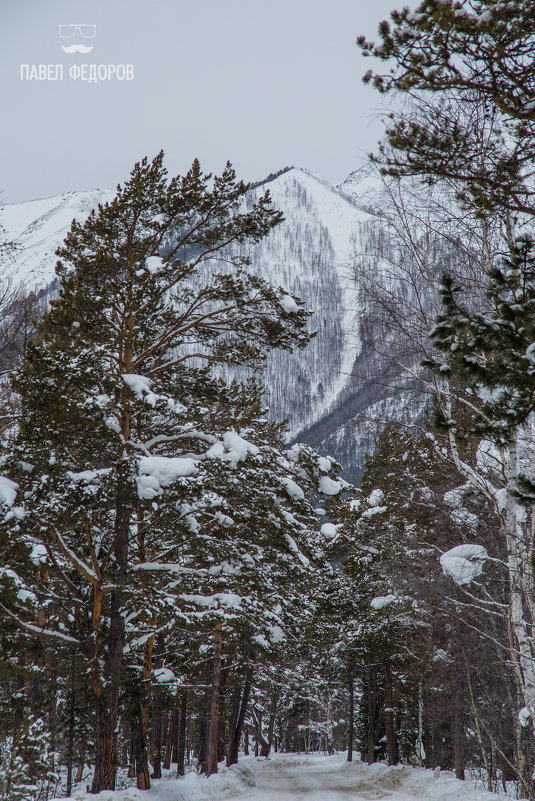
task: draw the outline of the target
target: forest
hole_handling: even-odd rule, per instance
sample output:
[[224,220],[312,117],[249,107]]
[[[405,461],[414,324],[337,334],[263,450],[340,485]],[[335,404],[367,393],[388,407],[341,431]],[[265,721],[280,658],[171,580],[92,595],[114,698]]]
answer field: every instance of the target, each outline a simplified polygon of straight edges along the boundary
[[[6,282],[0,298],[1,426],[0,525],[0,800],[33,801],[133,786],[145,791],[165,776],[212,775],[246,755],[345,751],[347,759],[453,770],[458,780],[477,775],[489,791],[535,799],[535,585],[533,555],[535,487],[535,183],[535,5],[529,0],[422,0],[414,11],[405,6],[380,25],[377,43],[358,37],[357,46],[376,66],[364,78],[395,103],[373,161],[377,186],[347,264],[360,311],[358,338],[374,356],[374,368],[358,379],[389,388],[380,405],[381,428],[358,487],[344,479],[344,464],[289,436],[287,424],[268,415],[262,384],[267,357],[280,351],[291,371],[291,355],[315,342],[314,314],[300,297],[254,272],[249,248],[286,223],[264,183],[249,189],[229,163],[217,177],[203,172],[197,159],[184,176],[169,177],[162,152],[138,161],[113,198],[73,225],[57,252],[58,289],[53,297]],[[4,240],[0,257],[7,266],[18,244]],[[393,411],[402,404],[411,414],[397,421]]]

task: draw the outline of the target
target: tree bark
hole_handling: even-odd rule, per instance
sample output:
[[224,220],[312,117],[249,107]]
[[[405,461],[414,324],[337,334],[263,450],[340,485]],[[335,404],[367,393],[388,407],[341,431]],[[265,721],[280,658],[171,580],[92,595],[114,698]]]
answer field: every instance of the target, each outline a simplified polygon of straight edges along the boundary
[[262,756],[267,756],[269,752],[269,745],[263,734],[263,728],[262,721],[263,715],[262,711],[257,709],[253,705],[251,715],[254,728],[255,744],[255,756],[261,755]]
[[[161,687],[157,685],[152,692],[152,739],[151,760],[153,768],[152,778],[161,778],[162,745],[164,721],[163,696]],[[152,653],[152,661],[156,660],[157,667],[161,669],[164,665],[162,657],[165,651],[165,641],[161,632],[155,642],[156,654]],[[147,688],[149,688],[152,677],[152,665],[147,676]],[[156,618],[151,622],[156,626]]]
[[214,647],[213,670],[212,689],[208,733],[207,756],[206,775],[209,776],[218,771],[219,735],[219,708],[220,702],[221,680],[222,642],[222,625],[219,621],[214,628]]
[[260,755],[268,758],[270,752],[273,740],[274,727],[275,723],[278,700],[279,697],[278,692],[275,691],[272,697],[270,708],[270,716],[268,726],[267,740],[262,745]]
[[419,766],[422,767],[425,760],[425,753],[423,741],[423,720],[424,706],[423,683],[420,679],[418,687],[418,732],[416,745],[417,755],[417,761]]
[[[120,591],[115,590],[110,593],[110,621],[105,662],[107,682],[103,685],[98,669],[97,654],[95,650],[93,672],[98,678],[94,679],[94,689],[96,697],[96,742],[95,771],[91,788],[93,794],[106,790],[114,790],[117,764],[117,735],[116,731],[119,693],[122,669],[124,642],[124,621],[121,608],[122,604]],[[128,534],[129,520],[128,515],[124,513],[119,491],[116,515],[117,542],[114,553],[117,569],[116,579],[119,586],[124,586],[126,579],[126,572],[128,557]],[[98,630],[94,630],[95,649]]]
[[[247,677],[244,687],[238,717],[234,731],[229,739],[229,746],[227,758],[227,767],[238,762],[239,747],[249,699],[251,686],[251,681]],[[248,755],[248,730],[245,734],[244,751]]]
[[75,660],[74,651],[71,654],[71,668],[68,710],[69,708],[68,726],[66,764],[67,762],[67,770],[66,789],[67,797],[70,797],[72,792],[72,778],[74,751],[74,734],[76,707],[75,684]]
[[161,762],[162,740],[162,706],[161,691],[157,689],[153,697],[152,723],[153,735],[152,762],[153,771],[152,778],[161,778]]
[[186,735],[186,722],[187,696],[185,692],[183,692],[181,697],[177,738],[177,776],[183,776],[185,773],[185,757]]
[[218,762],[221,762],[225,757],[225,751],[226,729],[227,724],[225,711],[226,703],[228,681],[230,673],[229,657],[225,661],[226,665],[221,672],[220,700],[219,705],[219,733],[218,756]]
[[377,668],[370,664],[368,672],[368,727],[367,760],[369,765],[375,762],[375,738],[376,728],[377,688]]
[[147,755],[146,742],[143,729],[143,722],[140,716],[138,724],[138,732],[135,741],[135,756],[137,783],[138,789],[145,790],[150,789],[150,781]]
[[385,726],[387,745],[388,761],[389,765],[393,765],[397,764],[397,747],[394,723],[393,694],[393,690],[392,673],[390,665],[384,665],[385,687],[385,706],[384,710],[385,720]]
[[[198,767],[201,773],[206,773],[207,769],[207,722],[208,716],[206,713],[199,716],[197,723],[198,728],[197,733],[198,751],[197,755]],[[207,699],[208,704],[208,698],[209,690],[206,691]]]
[[138,734],[136,741],[136,762],[137,784],[138,789],[146,790],[150,788],[150,781],[148,761],[148,728],[150,712],[150,703],[149,699],[150,683],[152,672],[152,662],[154,641],[155,637],[151,635],[145,644],[143,661],[142,674],[139,685],[140,723]]
[[175,746],[175,741],[178,718],[178,705],[174,703],[171,715],[169,725],[167,739],[164,762],[164,769],[169,769],[171,764],[172,753]]
[[240,709],[241,695],[241,688],[237,685],[232,690],[230,698],[230,711],[228,725],[228,736],[226,756],[226,763],[228,767],[229,761]]
[[464,733],[462,707],[461,689],[456,685],[455,689],[453,730],[454,764],[456,778],[464,781],[465,777],[465,754]]
[[116,714],[113,708],[114,704],[110,703],[111,687],[104,695],[97,699],[96,706],[96,731],[95,742],[96,748],[95,771],[91,788],[91,792],[95,794],[104,789],[115,790],[115,779],[117,760],[117,747],[115,730]]
[[354,729],[354,684],[353,677],[350,675],[348,679],[349,705],[348,739],[347,752],[347,761],[352,763],[353,757]]

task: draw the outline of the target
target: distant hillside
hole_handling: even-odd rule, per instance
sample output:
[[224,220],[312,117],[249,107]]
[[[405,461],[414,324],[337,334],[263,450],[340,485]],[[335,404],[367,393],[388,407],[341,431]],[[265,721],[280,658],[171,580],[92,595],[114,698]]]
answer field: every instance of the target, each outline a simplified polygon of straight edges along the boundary
[[[310,327],[318,333],[306,349],[292,354],[270,353],[263,378],[270,414],[276,419],[288,418],[291,438],[307,441],[341,462],[348,477],[357,481],[361,474],[366,451],[372,451],[375,438],[387,419],[396,416],[408,420],[421,412],[411,393],[390,391],[384,365],[380,364],[362,334],[366,329],[365,310],[359,302],[351,274],[352,255],[374,220],[367,209],[367,199],[376,179],[366,169],[353,173],[338,187],[303,169],[292,167],[271,174],[265,180],[251,186],[245,202],[250,205],[268,187],[275,207],[283,211],[285,219],[261,244],[241,247],[240,254],[250,257],[253,268],[272,282],[300,296],[314,312]],[[113,197],[112,191],[92,190],[5,206],[2,221],[9,237],[17,240],[19,247],[13,266],[15,277],[32,288],[50,287],[55,277],[55,250],[66,234],[73,218],[83,220],[94,206]]]

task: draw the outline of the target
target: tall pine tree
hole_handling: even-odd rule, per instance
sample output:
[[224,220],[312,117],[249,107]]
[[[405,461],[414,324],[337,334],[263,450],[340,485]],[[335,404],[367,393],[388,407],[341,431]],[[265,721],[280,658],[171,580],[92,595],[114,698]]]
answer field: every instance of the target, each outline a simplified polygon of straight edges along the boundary
[[205,489],[204,461],[217,438],[227,388],[212,373],[216,363],[261,366],[265,349],[302,347],[308,342],[307,313],[299,302],[288,313],[287,294],[248,272],[244,260],[235,260],[230,271],[215,270],[213,258],[219,254],[232,262],[227,247],[236,242],[261,240],[282,218],[271,206],[268,193],[245,212],[241,202],[248,187],[237,181],[230,165],[212,181],[195,162],[186,176],[167,179],[161,152],[153,161],[142,159],[113,200],[93,211],[83,225],[74,221],[59,254],[60,295],[43,319],[14,385],[22,398],[23,416],[19,433],[5,456],[2,492],[10,538],[6,559],[14,577],[29,588],[8,611],[26,633],[55,639],[60,647],[74,648],[87,660],[96,713],[96,758],[92,790],[114,789],[117,760],[117,724],[124,649],[133,601],[151,594],[145,571],[132,569],[145,561],[147,515],[156,512],[163,489],[176,510],[175,526],[195,537],[197,527],[187,509],[199,503]]

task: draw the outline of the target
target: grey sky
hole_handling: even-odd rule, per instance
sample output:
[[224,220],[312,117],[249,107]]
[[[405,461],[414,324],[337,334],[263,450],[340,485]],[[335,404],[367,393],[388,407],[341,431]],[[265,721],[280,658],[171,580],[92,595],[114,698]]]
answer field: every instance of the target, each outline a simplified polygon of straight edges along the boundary
[[[197,155],[204,170],[219,173],[229,158],[241,179],[256,180],[291,163],[307,168],[335,182],[360,165],[366,153],[373,149],[382,129],[376,113],[383,100],[373,89],[362,86],[361,75],[372,64],[361,56],[354,43],[358,32],[374,38],[379,21],[402,2],[391,0],[198,0],[0,0],[0,85],[2,121],[0,128],[0,189],[6,203],[97,187],[112,187],[127,176],[135,160],[164,148],[170,173],[184,173]],[[135,80],[92,83],[69,78],[69,66],[87,64],[134,64]],[[58,24],[85,23],[97,25],[92,54],[64,54],[58,32]],[[20,64],[63,64],[63,81],[20,81]]]

